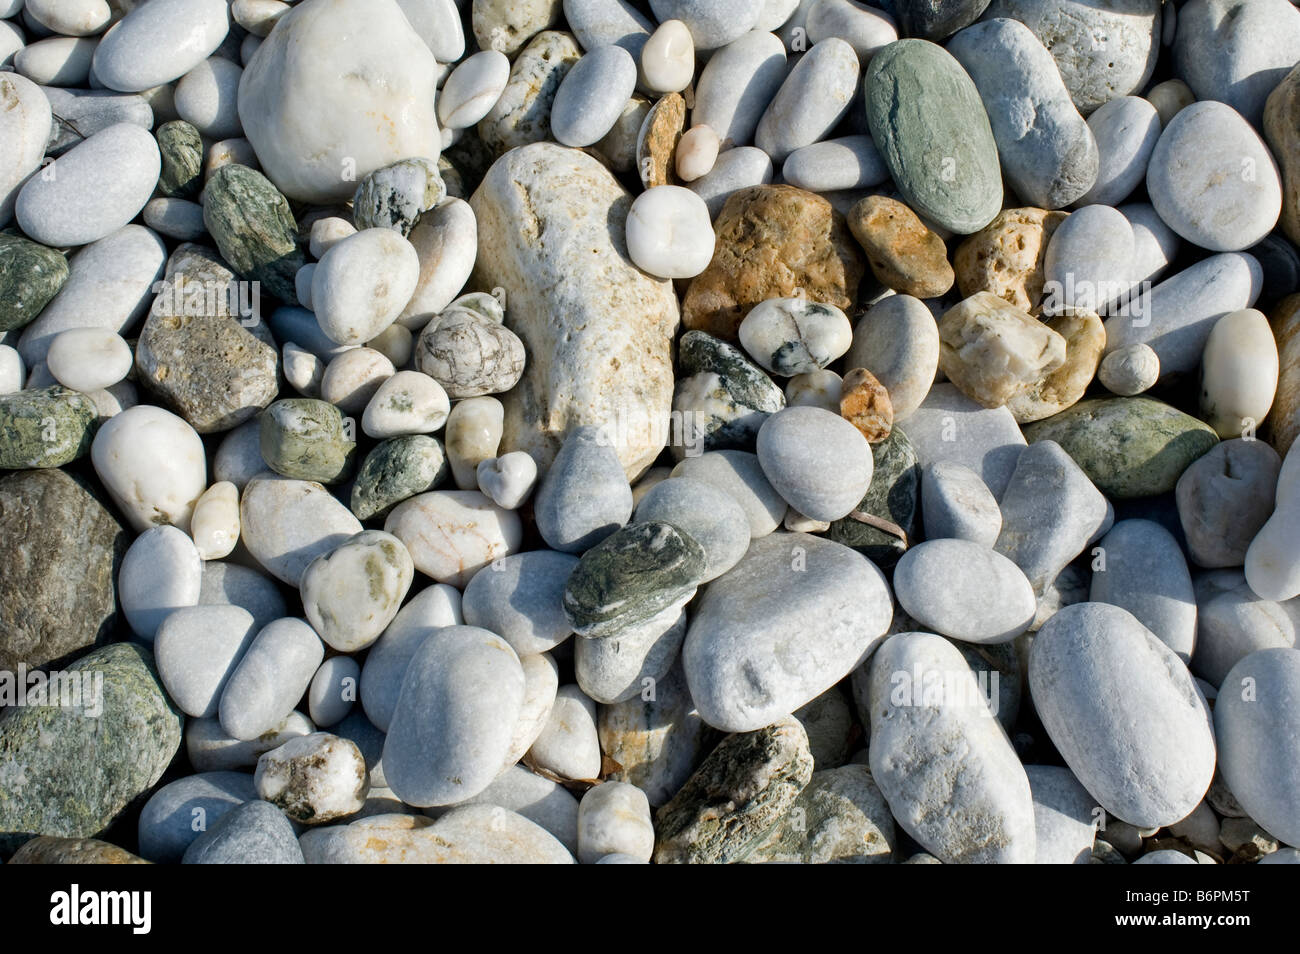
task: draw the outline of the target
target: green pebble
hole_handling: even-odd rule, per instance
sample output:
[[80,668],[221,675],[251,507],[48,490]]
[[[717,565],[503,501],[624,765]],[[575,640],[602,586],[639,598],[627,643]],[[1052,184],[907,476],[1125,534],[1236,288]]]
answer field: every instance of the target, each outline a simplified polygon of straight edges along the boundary
[[435,438],[423,435],[412,435],[394,438],[381,442],[367,455],[359,469],[352,491],[351,510],[360,521],[383,516],[397,504],[413,496],[437,488],[449,470],[442,444]]
[[99,413],[93,402],[83,394],[57,385],[46,388],[22,391],[0,396],[0,468],[14,470],[59,467],[87,454],[90,449]]
[[[763,370],[748,360],[739,349],[702,331],[691,330],[685,333],[679,342],[679,363],[682,374],[679,382],[676,409],[698,416],[694,423],[703,439],[703,451],[734,449],[750,451],[754,449],[757,432],[768,416],[784,408],[787,404],[783,391]],[[703,397],[702,407],[689,406]],[[708,392],[701,396],[701,389],[706,387]],[[684,388],[680,382],[688,382]]]
[[192,199],[198,195],[203,185],[202,175],[204,148],[200,133],[194,126],[182,120],[176,120],[161,125],[155,134],[161,156],[161,169],[158,188],[160,195],[166,197]]
[[204,221],[224,259],[244,278],[260,282],[264,291],[287,303],[297,303],[295,275],[305,263],[305,257],[297,242],[297,225],[287,200],[264,175],[246,166],[232,163],[222,166],[213,174],[203,192]]
[[259,438],[262,457],[272,470],[286,477],[329,484],[344,480],[351,473],[356,445],[346,435],[344,417],[337,407],[323,401],[303,398],[277,401],[260,414]]
[[34,320],[68,280],[69,268],[65,257],[57,251],[15,234],[0,233],[0,333],[23,327]]
[[1171,492],[1184,470],[1218,443],[1217,434],[1207,424],[1160,401],[1144,396],[1085,400],[1050,418],[1025,426],[1024,433],[1027,441],[1054,440],[1065,450],[1103,493],[1114,498],[1136,498]]

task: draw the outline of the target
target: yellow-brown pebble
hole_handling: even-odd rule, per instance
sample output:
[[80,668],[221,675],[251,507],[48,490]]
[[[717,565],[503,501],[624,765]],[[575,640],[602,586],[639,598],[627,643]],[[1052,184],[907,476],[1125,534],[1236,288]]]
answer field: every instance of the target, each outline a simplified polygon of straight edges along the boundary
[[925,225],[912,209],[903,203],[885,196],[869,196],[856,203],[847,216],[849,227],[864,250],[873,273],[882,284],[901,293],[923,299],[942,296],[952,287],[956,275],[947,260],[946,247],[941,237]]
[[1044,262],[1048,241],[1068,213],[1026,207],[1003,210],[988,226],[966,239],[954,253],[956,280],[962,295],[968,297],[982,291],[991,293],[1031,314],[1041,303],[1044,281]]
[[850,371],[844,376],[840,401],[840,414],[857,428],[871,444],[878,443],[889,437],[893,424],[893,408],[887,389],[866,369],[858,368]]
[[647,189],[662,185],[681,185],[675,166],[675,155],[685,130],[686,106],[684,97],[678,93],[670,93],[661,98],[651,109],[645,120],[644,134],[637,148],[637,160],[642,183]]

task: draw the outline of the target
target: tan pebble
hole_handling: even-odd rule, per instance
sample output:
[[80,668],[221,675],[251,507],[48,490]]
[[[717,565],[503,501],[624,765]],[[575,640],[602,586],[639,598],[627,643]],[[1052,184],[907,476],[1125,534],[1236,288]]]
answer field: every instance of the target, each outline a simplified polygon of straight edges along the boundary
[[784,529],[791,532],[808,533],[818,533],[827,531],[830,527],[830,523],[826,521],[816,520],[808,517],[791,508],[787,512],[783,522]]
[[1268,418],[1271,433],[1269,438],[1275,450],[1284,458],[1300,432],[1300,295],[1290,295],[1274,306],[1270,321],[1279,352],[1279,378],[1274,402]]
[[966,396],[987,408],[1000,407],[1061,366],[1066,358],[1065,338],[1025,312],[989,292],[979,292],[947,311],[939,322],[940,344],[939,366],[951,382]]
[[651,108],[644,121],[637,141],[636,158],[638,170],[642,183],[646,189],[665,184],[679,185],[680,181],[675,170],[675,156],[678,145],[684,133],[687,112],[685,100],[679,93],[669,93],[658,100]]
[[1157,109],[1162,129],[1166,128],[1179,111],[1196,102],[1196,97],[1187,84],[1180,79],[1171,79],[1156,85],[1148,93],[1146,97]]
[[866,369],[858,368],[848,372],[844,377],[839,407],[840,415],[855,426],[870,443],[877,443],[886,439],[892,431],[893,417],[893,408],[887,389]]
[[1104,323],[1096,313],[1080,310],[1055,317],[1044,324],[1064,338],[1066,352],[1065,363],[1007,402],[1007,406],[1019,424],[1030,423],[1064,411],[1079,401],[1096,375],[1106,341]]
[[923,299],[942,296],[952,287],[956,275],[947,260],[947,250],[942,238],[923,223],[913,210],[903,203],[885,196],[868,196],[855,204],[847,215],[848,225],[863,248],[874,275],[883,284],[899,292]]
[[1048,240],[1068,214],[1027,207],[1004,210],[986,227],[968,238],[958,247],[954,257],[956,280],[962,295],[967,298],[981,291],[992,293],[1030,314],[1040,305],[1044,282],[1044,263]]
[[1279,224],[1286,236],[1294,243],[1300,243],[1300,67],[1292,70],[1268,97],[1263,116],[1263,127],[1266,138],[1279,167],[1283,183],[1283,208]]

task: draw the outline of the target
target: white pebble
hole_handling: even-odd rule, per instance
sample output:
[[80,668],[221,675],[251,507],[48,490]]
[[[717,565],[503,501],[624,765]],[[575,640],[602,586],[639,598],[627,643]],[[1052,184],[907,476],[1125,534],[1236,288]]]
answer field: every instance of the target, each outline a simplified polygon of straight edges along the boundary
[[480,461],[476,471],[479,490],[507,511],[517,509],[532,491],[537,481],[538,473],[537,465],[531,455],[522,451],[516,451],[491,459]]
[[396,371],[391,361],[381,353],[369,348],[355,348],[335,357],[326,367],[321,382],[321,398],[337,407],[346,415],[354,415],[362,412],[383,382],[395,375]]
[[496,457],[503,432],[504,408],[499,400],[485,396],[462,400],[451,409],[446,426],[445,448],[456,486],[463,490],[474,490],[478,487],[477,468],[481,461]]
[[133,359],[129,345],[121,336],[107,329],[99,328],[78,328],[60,332],[52,341],[46,360],[50,372],[59,383],[74,390],[85,392],[106,388],[124,379],[131,369]]
[[715,244],[715,238],[707,206],[697,194],[683,187],[666,185],[653,188],[636,197],[628,214],[626,226],[628,254],[638,267],[654,276],[664,278],[691,278],[703,272],[712,260]]
[[361,422],[362,429],[368,436],[379,439],[408,435],[434,433],[446,423],[451,408],[447,393],[438,382],[424,373],[416,371],[400,371],[383,381],[367,403]]
[[306,397],[318,398],[326,364],[320,357],[291,341],[285,343],[282,353],[282,360],[285,377],[289,384]]
[[470,127],[486,117],[502,94],[509,79],[511,63],[505,54],[495,50],[483,50],[465,59],[450,74],[443,85],[437,100],[437,109],[439,120],[443,127],[457,130]]
[[678,145],[675,155],[676,172],[683,182],[692,182],[704,176],[713,169],[719,153],[720,141],[716,132],[706,125],[696,125],[683,135]]
[[640,75],[641,85],[654,92],[661,93],[679,92],[686,89],[694,78],[695,62],[694,41],[686,25],[681,20],[667,20],[658,27],[643,46],[640,56]]
[[393,323],[415,293],[420,273],[419,256],[411,243],[399,233],[387,228],[371,228],[343,239],[329,249],[321,259],[313,276],[311,296],[319,326],[331,340],[341,344],[360,344],[375,337]]
[[191,522],[191,532],[200,557],[204,560],[217,560],[226,557],[233,551],[239,540],[240,521],[238,488],[230,481],[219,481],[211,486],[198,500],[195,506]]
[[310,255],[319,260],[334,245],[346,238],[357,233],[357,229],[348,220],[338,217],[326,217],[316,220],[311,227],[309,245]]

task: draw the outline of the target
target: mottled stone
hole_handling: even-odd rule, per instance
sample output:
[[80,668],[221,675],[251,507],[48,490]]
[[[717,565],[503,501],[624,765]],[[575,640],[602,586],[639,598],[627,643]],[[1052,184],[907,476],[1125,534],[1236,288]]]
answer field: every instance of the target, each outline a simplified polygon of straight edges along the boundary
[[58,467],[84,456],[90,451],[98,416],[94,403],[81,393],[53,384],[47,387],[0,395],[0,468],[15,470]]
[[914,212],[903,203],[885,196],[868,196],[854,205],[847,217],[850,229],[865,251],[868,262],[878,282],[900,293],[924,299],[942,296],[952,287],[956,275],[947,260],[947,251],[942,238],[926,226]]
[[336,407],[321,400],[303,399],[289,399],[275,402],[260,415],[260,445],[262,457],[271,469],[285,477],[328,484],[340,481],[350,475],[354,464],[355,442],[347,438],[342,412]]
[[382,516],[403,500],[434,489],[445,479],[448,468],[441,443],[435,438],[424,435],[410,435],[383,441],[369,452],[359,468],[351,493],[351,509],[361,521]]
[[149,864],[146,860],[113,844],[93,838],[65,838],[41,835],[25,843],[9,860],[9,864],[83,864],[106,865],[129,864]]
[[891,863],[896,835],[888,804],[865,765],[855,765],[816,771],[787,814],[748,859],[749,863],[849,864]]
[[987,408],[996,408],[1004,405],[1062,366],[1066,357],[1065,338],[1024,311],[988,292],[978,292],[945,313],[939,324],[940,345],[939,366],[951,382],[968,397]]
[[158,189],[160,195],[175,198],[195,198],[204,186],[202,176],[204,148],[200,132],[185,120],[174,120],[160,126],[155,134],[161,157],[161,170]]
[[57,251],[14,234],[0,233],[0,333],[22,328],[36,318],[48,303],[61,289],[69,278],[68,261]]
[[186,849],[182,859],[183,864],[303,864],[304,860],[293,826],[283,812],[268,802],[254,799],[225,814]]
[[903,429],[895,427],[886,439],[872,445],[873,469],[871,483],[854,513],[871,518],[868,522],[853,514],[831,522],[827,535],[829,539],[853,548],[881,567],[893,566],[916,536],[920,487],[920,470],[915,449]]
[[499,155],[511,149],[551,138],[550,115],[555,93],[566,74],[581,55],[581,50],[570,33],[548,30],[534,36],[515,58],[506,87],[489,113],[476,127],[485,145]]
[[1008,209],[1001,212],[985,227],[960,244],[953,257],[958,286],[963,296],[969,297],[981,291],[987,291],[1028,312],[1037,308],[1043,294],[1045,257],[1050,238],[1067,216],[1065,212],[1031,208]]
[[683,440],[672,444],[674,453],[681,455],[726,449],[751,450],[763,422],[786,405],[785,395],[766,373],[749,361],[739,349],[702,331],[687,331],[678,342],[678,355],[681,372],[675,390],[673,410],[683,415]]
[[297,225],[287,200],[264,175],[246,166],[231,163],[221,167],[209,178],[203,192],[204,222],[223,256],[238,274],[263,285],[267,292],[286,303],[297,301],[294,276],[306,261],[297,243]]
[[425,158],[408,158],[373,171],[363,178],[353,197],[353,223],[358,230],[373,228],[387,228],[406,236],[411,232],[421,214],[434,208],[446,197],[447,191],[438,169],[436,160]]
[[1026,389],[1010,399],[1006,405],[1021,425],[1056,415],[1074,405],[1082,398],[1097,372],[1106,343],[1105,328],[1102,319],[1093,312],[1076,310],[1047,320],[1044,325],[1065,339],[1065,361],[1058,368],[1045,374]]

